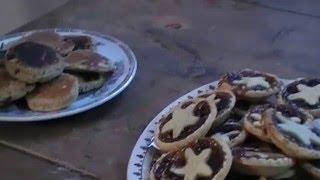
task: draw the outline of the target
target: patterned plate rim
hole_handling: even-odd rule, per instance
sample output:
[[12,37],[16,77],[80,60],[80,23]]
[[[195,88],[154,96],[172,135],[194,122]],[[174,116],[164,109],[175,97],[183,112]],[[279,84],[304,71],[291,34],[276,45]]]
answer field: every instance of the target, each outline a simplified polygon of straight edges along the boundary
[[[209,83],[202,86],[193,90],[177,99],[163,109],[158,115],[153,118],[144,130],[137,141],[131,153],[127,168],[127,180],[142,180],[143,173],[144,159],[148,148],[152,142],[152,138],[153,138],[158,121],[169,111],[180,102],[190,99],[192,99],[202,93],[208,93],[213,92],[218,82],[219,81],[216,81]],[[289,83],[294,80],[280,79],[283,85]]]
[[79,33],[91,35],[96,36],[109,41],[113,42],[121,48],[128,58],[132,67],[129,72],[126,76],[124,80],[119,84],[118,88],[116,88],[107,96],[94,103],[72,110],[64,112],[59,112],[52,114],[44,114],[40,116],[22,117],[6,117],[0,116],[0,121],[7,122],[22,122],[37,121],[50,120],[69,116],[73,115],[89,110],[98,106],[110,100],[116,96],[124,90],[132,81],[135,76],[137,69],[137,62],[136,57],[132,50],[131,50],[127,44],[116,38],[111,36],[96,32],[79,29],[65,28],[50,28],[46,29],[39,29],[28,31],[21,32],[10,34],[0,37],[0,41],[11,38],[23,35],[29,33],[33,32],[52,31],[58,32],[75,33]]

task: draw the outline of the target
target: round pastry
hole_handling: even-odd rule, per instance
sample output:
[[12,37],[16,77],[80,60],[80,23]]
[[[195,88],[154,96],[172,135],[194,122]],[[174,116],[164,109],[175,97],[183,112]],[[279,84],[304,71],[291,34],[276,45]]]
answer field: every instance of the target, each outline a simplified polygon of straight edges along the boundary
[[[215,98],[217,110],[217,116],[215,120],[212,125],[212,129],[219,126],[220,125],[224,122],[231,112],[235,104],[236,100],[235,96],[234,95],[231,91],[223,90],[216,90],[214,93],[216,95]],[[205,98],[210,97],[213,93],[209,93],[211,94],[205,94],[198,97],[200,98]]]
[[229,73],[222,77],[222,78],[219,82],[219,87],[225,87],[225,88],[229,87],[233,91],[237,98],[237,100],[255,101],[259,101],[264,100],[272,95],[276,94],[279,90],[279,83],[278,79],[275,75],[247,69],[234,73]]
[[319,101],[320,93],[320,79],[318,78],[305,78],[303,79],[297,80],[287,85],[281,92],[279,98],[280,103],[283,103],[293,105],[308,111],[312,114],[317,117],[320,116],[320,99]]
[[34,86],[35,85],[29,85],[23,82],[17,80],[11,77],[7,71],[3,68],[0,68],[0,106],[21,98],[25,96],[25,95],[33,90]]
[[[298,107],[296,111],[281,111],[277,106],[277,109],[270,109],[265,112],[263,117],[265,122],[265,126],[268,134],[272,142],[280,149],[285,153],[290,156],[302,159],[320,159],[320,120],[308,121],[304,114],[298,111]],[[279,107],[284,107],[283,105]]]
[[316,180],[316,179],[320,179],[320,160],[312,160],[314,161],[310,161],[302,164],[303,169],[309,174]]
[[60,55],[53,50],[49,47],[44,45],[32,42],[24,42],[13,47],[8,50],[7,55],[5,62],[5,66],[10,75],[15,78],[21,81],[29,83],[44,82],[48,81],[58,76],[63,72],[64,66],[64,62]]
[[200,179],[217,180],[223,180],[227,175],[231,167],[232,162],[232,158],[230,149],[226,143],[222,140],[217,137],[216,139],[203,138],[191,143],[186,147],[180,150],[168,153],[163,155],[156,161],[151,170],[150,175],[150,180],[175,179],[200,180]]
[[78,79],[79,85],[79,93],[83,93],[96,89],[100,88],[104,83],[106,81],[106,77],[104,74],[98,73],[70,73],[73,75]]
[[29,35],[23,38],[22,41],[29,41],[38,43],[49,47],[63,55],[65,55],[72,51],[75,46],[74,42],[68,39],[64,40],[62,36],[53,31],[43,31],[41,32],[36,32]]
[[232,147],[242,144],[245,140],[247,136],[247,134],[245,130],[244,129],[242,119],[240,116],[234,114],[227,118],[227,120],[223,124],[218,127],[214,129],[212,129],[208,132],[207,136],[210,136],[215,137],[217,134],[223,138],[231,148]]
[[78,91],[79,87],[77,78],[72,75],[63,73],[65,74],[63,74],[57,78],[47,83],[42,84],[37,87],[31,94],[27,96],[26,100],[29,108],[34,111],[51,111],[58,110],[64,108],[68,106],[73,102],[75,101],[78,96]]
[[89,50],[76,50],[78,51],[74,51],[70,52],[66,58],[66,61],[67,65],[66,70],[72,71],[91,72],[105,73],[108,72],[113,71],[115,67],[114,66],[108,59],[97,53],[93,52]]
[[293,159],[285,155],[274,148],[266,144],[252,146],[248,145],[239,147],[235,147],[232,149],[233,161],[232,169],[240,173],[251,175],[269,177],[273,177],[277,176],[282,175],[286,172],[290,171],[290,170],[295,164]]
[[79,36],[65,36],[63,37],[63,41],[70,42],[70,41],[73,42],[74,46],[73,51],[78,50],[90,49],[91,51],[93,48],[93,42],[92,38],[88,37],[90,36],[81,35]]
[[154,139],[155,143],[161,151],[170,151],[179,149],[185,146],[191,142],[197,139],[206,135],[213,123],[216,117],[217,113],[215,94],[213,94],[206,98],[199,98],[185,102],[176,106],[176,107],[161,119],[158,125],[155,135]]
[[267,132],[265,128],[264,123],[262,116],[265,111],[273,106],[272,104],[268,103],[269,104],[260,105],[253,107],[252,107],[244,117],[244,127],[246,131],[255,136],[261,140],[267,142],[271,142],[271,141],[268,136]]

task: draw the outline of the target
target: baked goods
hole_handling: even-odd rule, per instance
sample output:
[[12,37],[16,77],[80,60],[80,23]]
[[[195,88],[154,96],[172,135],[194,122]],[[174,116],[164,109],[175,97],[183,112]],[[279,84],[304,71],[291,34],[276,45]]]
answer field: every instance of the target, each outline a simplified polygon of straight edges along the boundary
[[54,51],[54,50],[47,46],[40,44],[32,42],[24,42],[9,49],[7,53],[5,62],[5,66],[10,75],[15,78],[21,81],[28,83],[45,82],[50,80],[60,75],[64,68],[64,62],[61,56]]
[[194,100],[187,101],[182,103],[177,106],[170,112],[164,117],[160,120],[159,125],[155,134],[154,140],[157,145],[161,151],[171,151],[176,150],[185,146],[191,142],[199,138],[204,136],[209,130],[217,115],[216,101],[215,99],[216,95],[212,94],[211,96],[204,98],[198,98]]
[[[306,102],[318,103],[317,91],[313,87],[317,88],[316,80],[305,79],[296,81],[288,85],[281,91],[279,101],[276,92],[285,85],[276,76],[261,72],[246,69],[235,73],[229,73],[222,77],[216,89],[211,88],[212,92],[198,90],[198,96],[188,96],[189,100],[181,103],[164,114],[162,119],[157,124],[157,129],[154,136],[154,144],[158,151],[155,161],[150,172],[150,179],[213,179],[203,162],[209,163],[219,160],[220,155],[211,161],[202,156],[202,147],[197,154],[189,149],[195,142],[210,138],[217,139],[227,145],[232,151],[233,164],[226,179],[296,179],[295,175],[300,177],[299,161],[303,163],[302,167],[316,179],[320,179],[320,119],[315,119],[310,112],[314,114],[314,109],[306,108],[301,101]],[[192,166],[187,164],[188,158],[195,160]],[[299,82],[311,88],[300,87]],[[202,161],[196,160],[198,155],[202,157]],[[292,90],[293,83],[296,90]],[[282,100],[291,98],[295,100]]]
[[49,47],[61,54],[64,55],[68,54],[70,52],[74,49],[75,45],[73,41],[69,40],[64,40],[62,36],[53,31],[44,31],[40,32],[36,32],[26,36],[21,40],[27,42],[29,41],[41,44]]
[[7,71],[3,68],[0,68],[0,106],[8,103],[14,101],[23,97],[28,93],[33,90],[34,86],[35,85],[29,85],[23,82],[17,80],[11,77]]
[[251,147],[249,146],[244,146],[236,147],[232,149],[233,159],[233,166],[232,168],[236,171],[240,173],[251,175],[261,176],[268,177],[274,177],[284,173],[290,170],[294,166],[295,162],[293,159],[285,155],[277,150],[266,144],[257,144]]
[[83,93],[96,89],[100,88],[104,83],[106,80],[106,75],[99,73],[70,73],[73,75],[78,79],[79,85],[79,93]]
[[151,180],[174,179],[182,179],[195,180],[200,178],[214,180],[224,180],[229,171],[232,163],[232,158],[230,148],[221,140],[217,137],[216,139],[212,139],[206,138],[197,140],[189,144],[184,148],[180,150],[174,151],[163,155],[156,161],[151,170],[150,177]]
[[295,81],[287,85],[281,92],[279,98],[279,102],[281,103],[293,105],[308,111],[312,114],[317,117],[320,116],[320,79],[318,78],[304,78]]
[[228,73],[222,77],[222,78],[219,82],[219,86],[228,87],[233,91],[237,98],[237,100],[256,101],[260,101],[264,100],[272,95],[276,94],[279,90],[279,83],[278,78],[274,75],[257,71],[254,71],[249,69],[245,69],[238,72],[232,73]]
[[229,116],[225,122],[218,127],[214,128],[211,128],[211,131],[208,132],[207,136],[211,137],[215,137],[217,135],[221,136],[226,143],[231,147],[237,146],[243,143],[245,140],[247,136],[247,132],[244,130],[242,118],[240,116],[233,114]]
[[275,145],[285,153],[288,155],[301,159],[320,159],[320,137],[318,132],[320,132],[320,125],[319,127],[320,120],[316,120],[309,122],[305,122],[305,119],[300,118],[303,116],[292,115],[291,112],[284,111],[280,111],[277,109],[268,109],[265,114],[265,121],[268,134],[274,145]]
[[66,62],[67,66],[66,65],[66,70],[72,71],[83,72],[93,72],[104,73],[109,72],[114,70],[114,66],[104,57],[98,54],[88,50],[78,50],[70,52],[66,58]]
[[68,74],[63,74],[56,79],[55,79],[50,82],[39,85],[39,87],[29,95],[26,98],[29,108],[34,111],[52,111],[64,108],[68,106],[78,97],[78,93],[79,87],[77,78],[72,75]]
[[[52,111],[64,108],[76,100],[79,93],[84,93],[96,89],[101,88],[108,78],[112,76],[115,69],[115,67],[110,60],[95,52],[96,48],[99,44],[95,42],[91,36],[81,35],[70,35],[64,36],[54,31],[46,30],[48,31],[39,31],[26,35],[21,38],[14,41],[6,42],[5,49],[3,42],[0,46],[0,81],[0,86],[0,105],[8,104],[13,101],[24,97],[28,95],[26,99],[29,110],[38,111]],[[21,105],[26,103],[19,103],[19,106],[16,106],[19,110],[27,107]],[[70,73],[68,69],[72,70],[73,75],[64,73]],[[66,69],[66,65],[70,65],[71,68]]]

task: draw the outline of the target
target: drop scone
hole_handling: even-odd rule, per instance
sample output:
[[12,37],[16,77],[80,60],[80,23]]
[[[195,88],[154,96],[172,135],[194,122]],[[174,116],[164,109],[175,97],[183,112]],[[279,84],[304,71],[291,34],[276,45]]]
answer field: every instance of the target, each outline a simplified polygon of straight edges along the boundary
[[316,180],[319,179],[320,179],[320,160],[312,160],[314,161],[310,161],[302,164],[303,169]]
[[100,88],[104,83],[106,80],[106,76],[105,74],[97,73],[70,73],[73,75],[78,79],[79,85],[79,93],[83,93],[96,89]]
[[230,170],[232,162],[232,158],[230,149],[226,143],[222,140],[217,137],[216,139],[202,138],[191,143],[183,149],[167,153],[162,155],[154,164],[151,170],[150,175],[150,180],[176,179],[195,180],[224,180]]
[[211,96],[204,98],[198,98],[181,103],[175,107],[170,111],[160,120],[155,133],[154,139],[155,143],[161,151],[171,151],[179,149],[185,146],[191,142],[197,139],[206,135],[215,120],[217,115],[216,100],[216,95],[212,94]]
[[237,98],[237,100],[255,101],[262,101],[278,92],[280,84],[277,77],[275,75],[247,69],[238,72],[232,73],[228,73],[222,77],[222,78],[219,82],[219,87],[229,88],[233,91]]
[[243,174],[259,176],[268,177],[275,177],[279,176],[284,175],[288,172],[290,172],[295,163],[293,159],[282,153],[278,150],[267,144],[258,143],[256,144],[249,144],[239,147],[235,147],[232,149],[233,161],[232,169],[237,172]]
[[279,98],[279,102],[282,103],[293,105],[308,111],[315,116],[318,117],[320,116],[320,79],[318,78],[307,78],[303,79],[297,80],[287,85],[281,92]]
[[93,52],[89,50],[77,50],[69,53],[67,57],[66,56],[66,61],[67,65],[66,70],[80,72],[91,72],[106,73],[114,70],[114,65],[108,59],[101,55],[97,53]]
[[26,100],[29,108],[34,111],[51,111],[58,110],[64,108],[68,106],[73,102],[75,101],[78,96],[78,92],[79,88],[78,81],[76,77],[72,75],[63,73],[60,77],[59,77],[47,83],[39,85],[31,94],[27,96]]
[[11,77],[7,71],[3,68],[0,68],[0,106],[4,105],[15,100],[19,99],[23,97],[34,89],[34,85],[29,85],[24,82],[19,81]]
[[214,93],[215,95],[215,99],[217,110],[217,116],[211,127],[213,130],[216,126],[217,127],[223,123],[227,118],[231,112],[235,104],[236,100],[235,96],[231,91],[225,90],[216,90],[215,92],[208,94],[204,94],[199,96],[198,98],[204,98],[204,99],[213,95]]
[[273,105],[268,103],[268,104],[259,105],[251,108],[250,109],[246,115],[244,117],[244,127],[246,131],[255,136],[259,139],[265,142],[271,142],[271,141],[268,136],[266,129],[264,125],[264,121],[262,117],[263,113],[267,110],[273,107]]
[[93,42],[92,38],[88,37],[90,36],[78,35],[80,36],[64,36],[63,39],[64,41],[69,42],[71,41],[74,44],[73,51],[79,50],[83,50],[87,49],[89,50],[93,50],[94,46],[94,42]]
[[64,40],[62,36],[53,31],[43,31],[41,32],[36,32],[26,36],[21,40],[24,41],[29,41],[38,43],[49,47],[63,55],[65,55],[73,50],[75,46],[74,42],[71,40],[67,40],[69,39]]
[[293,157],[301,159],[320,159],[320,120],[306,121],[308,122],[303,123],[304,120],[300,117],[296,115],[290,114],[290,112],[284,111],[279,111],[279,109],[270,109],[266,111],[263,118],[266,124],[267,132],[272,142],[280,149],[286,154]]
[[214,136],[218,135],[231,147],[237,146],[243,143],[245,140],[247,136],[247,132],[244,129],[242,119],[240,116],[233,114],[232,115],[227,118],[227,119],[223,124],[216,128],[210,130],[207,134],[207,136],[212,137],[216,137]]
[[48,81],[60,75],[63,71],[65,65],[62,57],[49,47],[44,45],[32,42],[24,42],[13,47],[9,49],[6,55],[5,66],[10,75],[15,78],[21,81],[29,83],[44,82]]

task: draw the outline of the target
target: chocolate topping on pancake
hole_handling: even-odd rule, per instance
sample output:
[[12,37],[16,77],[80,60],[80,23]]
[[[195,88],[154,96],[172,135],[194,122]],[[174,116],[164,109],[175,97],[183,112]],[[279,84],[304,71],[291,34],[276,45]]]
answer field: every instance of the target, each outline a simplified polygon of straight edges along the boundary
[[32,67],[39,68],[52,64],[58,61],[58,58],[55,52],[55,51],[48,47],[37,43],[31,42],[25,42],[11,48],[7,54],[7,60],[17,59],[23,63]]

